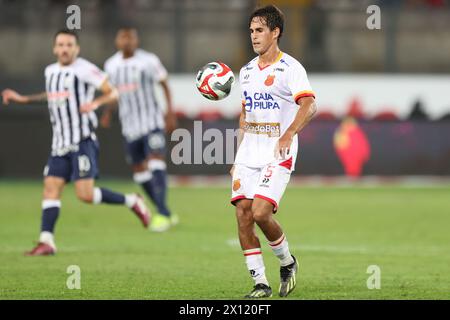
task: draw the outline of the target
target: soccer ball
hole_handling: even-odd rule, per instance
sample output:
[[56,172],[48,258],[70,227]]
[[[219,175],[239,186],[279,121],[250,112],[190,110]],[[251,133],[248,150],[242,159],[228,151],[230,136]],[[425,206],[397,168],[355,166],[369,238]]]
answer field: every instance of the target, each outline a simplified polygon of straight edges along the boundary
[[234,74],[230,68],[222,62],[218,61],[216,62],[211,62],[202,67],[197,74],[196,80],[196,84],[197,88],[202,95],[206,98],[212,100],[222,100],[230,94],[232,86],[235,80]]

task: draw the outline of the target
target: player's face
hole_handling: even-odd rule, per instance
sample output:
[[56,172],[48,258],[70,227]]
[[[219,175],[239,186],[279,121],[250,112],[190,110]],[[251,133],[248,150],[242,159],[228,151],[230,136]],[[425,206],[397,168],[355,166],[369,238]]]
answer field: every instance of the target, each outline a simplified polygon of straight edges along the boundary
[[128,53],[132,53],[137,49],[138,45],[138,38],[136,30],[132,29],[125,29],[119,31],[116,37],[116,45],[118,50]]
[[69,65],[75,60],[78,55],[80,49],[77,43],[75,36],[68,34],[60,34],[56,37],[54,45],[53,52],[56,56],[59,63],[63,65]]
[[271,31],[262,17],[256,17],[251,20],[250,26],[250,32],[253,49],[258,55],[264,54],[273,44],[277,42],[279,31],[278,27]]

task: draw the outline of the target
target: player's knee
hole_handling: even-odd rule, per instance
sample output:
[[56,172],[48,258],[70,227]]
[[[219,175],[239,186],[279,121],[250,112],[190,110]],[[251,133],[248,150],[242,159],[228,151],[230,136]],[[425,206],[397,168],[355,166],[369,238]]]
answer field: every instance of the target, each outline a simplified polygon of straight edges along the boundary
[[78,199],[86,203],[92,203],[93,201],[93,192],[92,192],[89,190],[81,190],[77,189],[76,191],[76,195]]
[[252,206],[252,208],[251,208],[253,220],[257,223],[263,223],[269,221],[270,218],[271,220],[271,213],[269,212],[264,208],[260,206]]
[[237,202],[236,209],[236,215],[238,222],[239,226],[242,227],[248,226],[253,224],[253,218],[251,208],[252,207],[241,205]]
[[43,191],[43,198],[46,199],[57,199],[59,194],[57,189],[45,187]]
[[239,221],[244,220],[246,216],[246,212],[244,208],[237,206],[236,207],[236,216],[238,220]]
[[61,193],[62,187],[57,184],[47,180],[45,180],[44,183],[43,194],[43,198],[46,199],[59,199]]

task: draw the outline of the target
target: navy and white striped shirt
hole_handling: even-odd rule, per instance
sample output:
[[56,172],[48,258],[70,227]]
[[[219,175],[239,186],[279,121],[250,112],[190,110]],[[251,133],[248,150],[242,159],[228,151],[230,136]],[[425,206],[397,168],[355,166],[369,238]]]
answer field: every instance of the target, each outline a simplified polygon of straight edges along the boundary
[[52,140],[52,156],[61,156],[71,151],[77,151],[79,143],[83,140],[89,138],[95,139],[95,130],[98,123],[96,115],[94,112],[83,114],[79,111],[80,106],[94,99],[95,90],[99,88],[108,76],[93,64],[82,58],[78,58],[70,65],[64,66],[57,63],[51,64],[45,69],[46,89],[50,119],[52,126],[53,135]]
[[139,138],[147,134],[154,129],[164,129],[164,112],[161,107],[157,102],[154,91],[154,84],[159,82],[167,78],[167,72],[157,56],[139,48],[131,58],[124,59],[122,53],[118,52],[107,60],[105,64],[105,71],[109,76],[112,84],[116,86],[120,94],[119,105],[119,116],[122,128],[122,133],[126,140],[130,142]]

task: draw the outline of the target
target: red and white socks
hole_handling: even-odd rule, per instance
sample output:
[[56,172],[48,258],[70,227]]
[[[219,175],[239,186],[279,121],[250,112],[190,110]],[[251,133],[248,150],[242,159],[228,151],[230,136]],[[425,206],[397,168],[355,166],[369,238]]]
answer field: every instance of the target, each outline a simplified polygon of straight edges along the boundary
[[[265,268],[261,248],[255,248],[243,251],[247,266],[251,276],[255,282],[255,284],[262,283],[269,286],[265,273]],[[286,266],[292,264],[294,260],[289,250],[288,243],[284,234],[280,238],[275,241],[269,243],[270,246],[275,255],[278,257],[281,266]]]
[[269,285],[265,275],[265,268],[263,260],[262,253],[260,248],[256,248],[252,249],[246,250],[243,251],[245,258],[247,266],[251,276],[255,282],[255,284],[261,283],[267,285]]
[[271,248],[275,255],[279,258],[281,267],[282,266],[286,266],[292,264],[294,261],[290,252],[287,240],[284,234],[282,234],[282,236],[278,239],[272,242],[268,242]]

